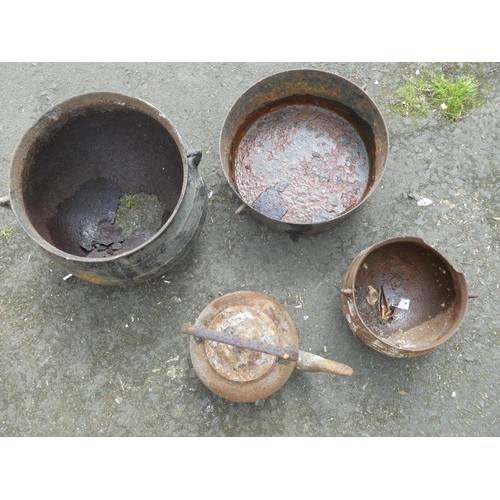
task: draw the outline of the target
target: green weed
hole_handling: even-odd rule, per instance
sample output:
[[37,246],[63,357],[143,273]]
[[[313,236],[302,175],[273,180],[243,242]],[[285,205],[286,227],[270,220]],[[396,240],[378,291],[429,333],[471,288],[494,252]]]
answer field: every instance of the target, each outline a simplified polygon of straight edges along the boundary
[[136,203],[136,196],[137,195],[134,194],[130,195],[123,195],[120,199],[120,206],[121,206],[127,209],[130,209],[134,207]]
[[480,103],[479,96],[479,84],[473,79],[469,77],[460,77],[454,81],[448,80],[442,75],[436,75],[431,80],[429,86],[431,103],[435,108],[439,108],[441,113],[447,118],[451,120],[456,120],[462,117],[464,113],[468,112]]
[[441,75],[413,76],[403,85],[396,90],[396,95],[401,102],[391,105],[396,112],[405,115],[427,115],[431,110],[452,121],[460,119],[467,112],[481,104],[479,89],[479,84],[474,78],[466,76],[459,77],[454,80],[448,79]]
[[115,216],[115,225],[122,227],[126,226],[126,222],[130,217],[130,211],[135,207],[137,202],[136,195],[132,194],[133,195],[121,195],[119,203]]
[[8,241],[10,237],[12,232],[12,228],[1,227],[0,230],[0,238],[3,238]]
[[427,115],[430,110],[430,106],[426,96],[428,89],[427,83],[423,79],[412,76],[405,84],[396,90],[396,96],[401,100],[401,104],[394,105],[395,110],[405,115],[414,114]]

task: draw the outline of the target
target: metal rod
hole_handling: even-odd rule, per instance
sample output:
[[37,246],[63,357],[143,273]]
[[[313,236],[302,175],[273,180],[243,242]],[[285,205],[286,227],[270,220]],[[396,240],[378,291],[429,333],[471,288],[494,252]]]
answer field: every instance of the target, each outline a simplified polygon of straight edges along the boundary
[[188,324],[183,324],[181,328],[181,332],[189,335],[235,346],[236,347],[252,350],[266,354],[273,355],[286,360],[298,361],[299,355],[298,351],[290,348],[275,346],[271,344],[261,342],[256,340],[242,339],[238,339],[222,332],[204,329]]

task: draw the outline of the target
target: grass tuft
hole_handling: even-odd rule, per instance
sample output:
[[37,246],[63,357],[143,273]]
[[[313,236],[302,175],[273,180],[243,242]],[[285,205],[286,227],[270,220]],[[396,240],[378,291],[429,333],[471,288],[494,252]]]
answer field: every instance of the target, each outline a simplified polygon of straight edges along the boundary
[[409,115],[410,114],[415,114],[426,115],[430,110],[430,106],[426,98],[427,88],[427,84],[423,79],[412,76],[405,84],[396,90],[396,96],[401,100],[401,104],[395,105],[396,110],[403,114]]
[[4,238],[8,242],[12,232],[12,228],[1,227],[0,230],[0,238]]
[[461,77],[454,81],[448,80],[442,75],[436,75],[431,80],[429,86],[431,104],[436,108],[439,108],[441,113],[447,118],[451,120],[456,120],[462,117],[465,113],[469,111],[479,104],[479,85],[476,81],[469,77]]
[[434,111],[451,121],[455,121],[462,118],[468,111],[480,105],[479,83],[471,77],[460,77],[453,81],[440,74],[432,76],[413,76],[402,86],[395,91],[400,103],[392,105],[393,109],[403,115],[427,115],[430,111]]
[[130,209],[134,207],[136,203],[136,196],[137,195],[134,194],[130,195],[123,195],[120,199],[120,205],[126,209]]

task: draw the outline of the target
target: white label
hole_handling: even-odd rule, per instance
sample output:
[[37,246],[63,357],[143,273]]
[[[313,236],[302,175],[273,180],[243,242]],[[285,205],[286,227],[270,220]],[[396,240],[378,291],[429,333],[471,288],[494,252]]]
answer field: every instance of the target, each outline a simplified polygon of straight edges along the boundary
[[396,307],[401,309],[408,310],[409,309],[410,301],[409,299],[400,299],[400,301],[398,305]]

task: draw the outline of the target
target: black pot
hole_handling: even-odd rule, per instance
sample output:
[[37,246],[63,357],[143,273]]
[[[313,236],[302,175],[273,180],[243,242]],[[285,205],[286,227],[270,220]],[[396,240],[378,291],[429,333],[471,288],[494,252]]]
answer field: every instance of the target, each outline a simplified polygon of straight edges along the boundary
[[[13,156],[10,175],[10,203],[19,223],[50,258],[69,273],[94,283],[109,285],[124,285],[142,282],[158,276],[177,264],[188,252],[201,231],[207,212],[206,189],[198,168],[201,157],[201,151],[189,152],[183,141],[167,117],[153,106],[139,99],[115,93],[91,93],[70,98],[44,114],[24,135]],[[138,220],[126,229],[118,224],[118,212],[126,213],[138,199],[146,201]],[[124,208],[122,204],[127,197],[129,205]]]

